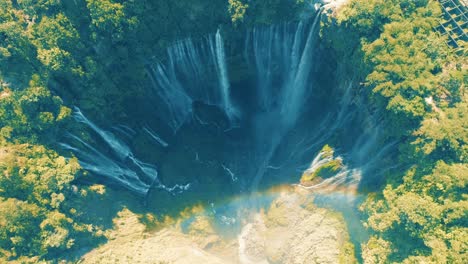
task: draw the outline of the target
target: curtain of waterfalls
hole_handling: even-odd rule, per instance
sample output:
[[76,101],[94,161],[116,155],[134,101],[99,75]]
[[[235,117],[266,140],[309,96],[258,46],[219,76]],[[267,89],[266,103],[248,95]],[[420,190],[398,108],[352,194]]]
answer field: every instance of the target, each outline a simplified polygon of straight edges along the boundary
[[[246,33],[243,62],[254,77],[241,85],[230,81],[230,67],[227,58],[237,54],[227,54],[221,30],[201,40],[187,39],[176,42],[167,49],[167,59],[160,62],[148,63],[146,69],[151,84],[147,99],[157,110],[145,116],[141,123],[148,124],[141,127],[131,127],[127,124],[121,124],[111,129],[102,128],[91,121],[78,108],[74,110],[76,120],[87,127],[92,139],[86,139],[70,134],[62,146],[76,155],[84,169],[141,195],[146,195],[151,187],[175,194],[195,187],[198,192],[210,187],[203,178],[224,177],[226,184],[237,185],[238,191],[255,190],[264,182],[272,178],[290,179],[305,170],[322,145],[334,137],[346,135],[343,131],[349,130],[348,137],[356,137],[345,151],[344,159],[348,158],[363,169],[372,169],[387,149],[377,149],[378,129],[371,116],[365,117],[355,105],[352,80],[320,80],[326,67],[322,64],[324,57],[320,45],[319,30],[321,14],[319,10],[313,19],[251,29]],[[177,182],[171,186],[163,184],[159,168],[165,164],[167,168],[165,179],[179,178],[175,170],[180,167],[199,166],[214,168],[217,174],[201,171],[200,175],[186,176],[187,181]],[[159,158],[137,157],[133,141],[137,136],[154,142],[154,152],[162,153]],[[360,181],[354,169],[340,172],[332,182],[339,184]],[[214,132],[221,141],[210,141],[209,145],[199,144],[200,136],[186,137],[194,130],[208,140]],[[203,154],[203,148],[208,148],[214,152],[209,161]],[[218,119],[224,119],[229,123],[227,127],[219,130]],[[194,152],[190,159],[186,158],[188,150]],[[199,116],[203,114],[213,120],[207,121]],[[318,97],[326,89],[327,97]],[[163,138],[160,131],[171,131],[172,134],[165,133]],[[200,114],[197,105],[206,110]],[[327,76],[338,76],[331,71]],[[353,130],[360,130],[358,137]],[[152,146],[144,145],[150,151]],[[221,112],[221,117],[214,113]],[[372,125],[365,127],[366,122]]]

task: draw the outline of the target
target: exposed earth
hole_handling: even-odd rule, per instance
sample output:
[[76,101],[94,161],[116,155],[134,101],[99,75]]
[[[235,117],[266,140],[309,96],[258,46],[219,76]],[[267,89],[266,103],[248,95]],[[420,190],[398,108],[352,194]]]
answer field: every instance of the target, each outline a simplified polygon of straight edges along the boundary
[[[187,217],[178,220],[174,223],[158,228],[157,231],[148,231],[147,227],[139,221],[138,216],[126,209],[119,213],[119,217],[114,220],[115,228],[109,235],[109,242],[83,256],[81,263],[241,263],[245,264],[254,263],[351,263],[355,262],[353,245],[349,241],[349,236],[343,219],[340,214],[327,209],[316,207],[313,203],[314,195],[299,187],[288,187],[275,192],[273,202],[264,210],[249,209],[243,217],[240,229],[235,236],[228,236],[214,227],[212,219],[205,214],[191,215],[193,219],[187,229],[182,224]],[[252,201],[258,198],[264,194],[257,194],[242,199]]]

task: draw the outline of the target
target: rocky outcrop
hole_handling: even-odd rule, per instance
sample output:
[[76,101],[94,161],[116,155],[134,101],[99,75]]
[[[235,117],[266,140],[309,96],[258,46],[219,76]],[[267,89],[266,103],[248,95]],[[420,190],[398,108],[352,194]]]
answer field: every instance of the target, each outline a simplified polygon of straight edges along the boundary
[[[309,191],[299,188],[289,187],[274,194],[275,198],[268,209],[257,211],[252,209],[243,220],[242,227],[236,238],[226,238],[221,231],[214,229],[211,219],[204,214],[195,216],[188,229],[182,230],[180,223],[165,227],[154,233],[145,232],[145,227],[137,221],[137,216],[128,211],[123,212],[115,222],[116,228],[111,235],[112,239],[106,244],[84,256],[81,263],[237,263],[247,264],[257,263],[351,263],[355,260],[346,227],[341,215],[326,209],[316,207],[313,203],[314,198]],[[251,201],[260,198],[264,193],[244,198]]]
[[99,263],[104,264],[109,263],[152,263],[156,264],[169,263],[195,263],[214,264],[229,263],[203,249],[201,245],[206,244],[205,241],[211,238],[206,234],[210,232],[208,227],[203,234],[199,236],[193,236],[190,234],[185,234],[176,226],[169,226],[154,233],[149,233],[145,232],[145,226],[138,221],[138,216],[125,209],[115,221],[115,229],[110,235],[110,241],[99,248],[92,251],[83,257],[80,263]]
[[347,245],[348,237],[344,223],[340,215],[325,209],[315,207],[312,203],[311,198],[306,192],[301,193],[297,189],[293,192],[283,193],[274,201],[266,212],[258,214],[252,223],[245,225],[239,238],[239,258],[241,263],[338,263],[344,249]]
[[307,186],[313,185],[313,184],[336,175],[338,172],[344,168],[343,162],[341,157],[335,156],[334,149],[329,146],[330,145],[325,145],[319,153],[315,158],[310,166],[303,174],[300,181],[302,185]]

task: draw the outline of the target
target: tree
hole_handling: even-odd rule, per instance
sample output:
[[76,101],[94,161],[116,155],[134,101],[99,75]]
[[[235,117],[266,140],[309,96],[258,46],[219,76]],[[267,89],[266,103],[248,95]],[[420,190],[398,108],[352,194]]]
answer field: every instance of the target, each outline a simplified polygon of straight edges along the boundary
[[[387,128],[387,136],[400,142],[398,162],[405,168],[388,177],[381,191],[369,195],[361,208],[367,216],[366,223],[372,233],[372,237],[363,247],[363,258],[365,263],[466,263],[468,244],[466,240],[468,232],[467,217],[468,207],[466,191],[468,179],[467,152],[467,99],[464,93],[463,63],[445,43],[446,39],[432,30],[440,19],[441,10],[437,1],[426,0],[414,1],[353,0],[341,13],[334,26],[329,26],[325,34],[333,37],[330,43],[345,60],[349,68],[364,69],[358,76],[364,76],[366,93],[377,111],[383,113],[383,121]],[[352,43],[360,48],[360,52],[351,53],[345,50],[347,46],[339,43],[340,37],[329,29],[337,29],[338,34],[344,30]]]
[[39,227],[42,215],[41,209],[36,205],[10,198],[11,199],[0,199],[0,256],[4,255],[7,259],[11,257],[16,257],[26,252],[30,252],[34,254],[42,254],[39,238],[34,236],[34,234],[38,234],[40,231]]
[[43,146],[27,144],[3,144],[0,150],[0,253],[8,259],[14,259],[20,256],[48,256],[65,251],[80,243],[93,243],[96,232],[99,228],[85,222],[76,214],[76,210],[72,210],[76,199],[84,199],[79,191],[78,187],[73,187],[72,184],[81,169],[76,158],[66,160],[55,152],[47,149]]
[[[378,239],[383,239],[391,242],[389,251],[385,252],[382,257],[400,261],[407,259],[407,261],[418,260],[429,263],[462,263],[467,256],[468,243],[465,238],[468,233],[466,226],[466,220],[468,209],[467,196],[464,192],[468,184],[468,165],[459,163],[450,165],[439,161],[431,173],[423,175],[414,168],[405,175],[403,184],[393,187],[388,185],[383,192],[383,199],[374,199],[377,197],[370,197],[363,207],[369,216],[367,223],[374,230],[378,231]],[[368,241],[368,247],[373,248],[372,244],[374,240]]]
[[468,104],[466,100],[456,104],[454,107],[447,108],[443,110],[438,110],[437,116],[424,120],[421,126],[414,134],[417,136],[415,140],[412,144],[415,148],[415,152],[419,154],[418,157],[421,158],[427,157],[430,163],[441,159],[453,162],[468,162],[468,122],[466,115],[468,112]]
[[71,110],[63,105],[62,101],[59,97],[51,95],[50,91],[43,86],[38,76],[34,76],[30,83],[30,87],[22,91],[13,91],[7,88],[3,88],[0,92],[5,95],[0,100],[0,125],[4,132],[9,131],[4,136],[6,139],[25,142],[31,136],[37,140],[37,137],[53,131],[57,129],[56,125],[63,121],[71,114]]
[[61,13],[59,13],[53,17],[43,16],[40,22],[32,27],[32,35],[33,39],[32,41],[37,48],[37,57],[42,64],[51,72],[60,72],[65,73],[69,72],[81,75],[83,71],[78,63],[74,58],[73,53],[83,49],[79,35],[77,31],[66,16]]
[[231,16],[231,19],[234,24],[235,24],[242,21],[244,18],[244,16],[249,5],[247,4],[245,4],[238,0],[228,0],[229,5],[228,6],[228,10]]
[[125,12],[125,5],[111,0],[86,0],[87,4],[92,20],[92,24],[96,29],[99,34],[110,35],[113,40],[118,41],[123,39],[125,31],[133,29],[137,25],[138,21],[136,17],[127,18]]

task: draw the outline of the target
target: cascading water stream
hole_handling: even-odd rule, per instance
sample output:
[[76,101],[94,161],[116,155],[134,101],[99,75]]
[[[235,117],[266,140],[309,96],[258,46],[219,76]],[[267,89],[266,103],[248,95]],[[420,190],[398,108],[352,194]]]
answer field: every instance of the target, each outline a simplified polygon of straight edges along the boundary
[[[157,168],[154,165],[143,162],[136,158],[129,146],[111,132],[102,129],[92,122],[82,113],[80,109],[75,108],[75,119],[84,124],[100,137],[106,146],[112,150],[112,153],[105,153],[93,147],[80,138],[75,135],[69,134],[69,138],[74,139],[74,144],[81,145],[81,149],[66,143],[59,143],[63,148],[72,151],[79,159],[80,165],[85,169],[97,175],[103,176],[111,181],[124,187],[141,196],[145,196],[151,187],[159,188],[171,192],[183,190],[187,190],[191,184],[181,185],[176,185],[172,187],[167,187],[159,181]],[[169,145],[146,127],[142,129],[147,132],[153,139],[164,147]]]
[[[314,62],[313,55],[318,22],[320,20],[321,10],[319,10],[304,40],[304,22],[300,21],[292,34],[288,30],[288,25],[268,28],[264,31],[254,30],[252,38],[258,80],[260,104],[263,113],[259,114],[256,122],[260,124],[255,130],[257,141],[261,146],[257,146],[263,153],[258,154],[264,157],[259,166],[252,183],[252,190],[256,190],[263,177],[273,155],[285,135],[295,124],[300,115],[307,100],[308,94],[314,88],[307,85],[307,80]],[[274,84],[274,67],[281,62],[280,69],[283,79],[278,83]],[[267,43],[265,47],[261,45]]]
[[211,48],[216,50],[211,52],[215,53],[217,74],[218,74],[221,89],[222,105],[226,113],[230,120],[232,120],[239,114],[233,105],[231,101],[230,90],[230,84],[228,75],[224,45],[220,30],[217,30],[215,37],[215,48]]
[[217,106],[223,110],[233,123],[240,113],[232,101],[230,93],[230,84],[223,38],[219,29],[215,35],[208,36],[206,42],[201,42],[196,44],[190,39],[180,41],[168,48],[167,52],[168,62],[164,63],[148,64],[147,68],[153,84],[154,90],[164,105],[162,107],[162,116],[167,124],[176,132],[188,118],[193,111],[193,102],[198,101],[210,105]]

